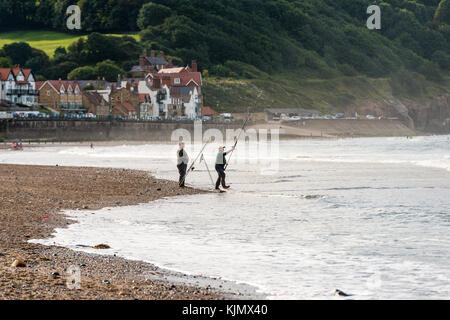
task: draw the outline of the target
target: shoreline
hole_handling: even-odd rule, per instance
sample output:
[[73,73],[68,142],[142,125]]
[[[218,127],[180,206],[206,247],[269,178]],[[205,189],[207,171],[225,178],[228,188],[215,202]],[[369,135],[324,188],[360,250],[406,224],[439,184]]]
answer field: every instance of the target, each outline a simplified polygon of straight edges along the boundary
[[[87,253],[57,246],[46,246],[30,242],[31,239],[50,239],[56,228],[62,228],[77,222],[64,214],[63,210],[97,210],[108,207],[136,205],[167,197],[204,193],[205,191],[191,188],[179,189],[176,182],[154,178],[147,172],[134,170],[82,167],[68,167],[0,164],[0,299],[19,299],[23,300],[44,299],[175,299],[179,300],[232,299],[248,298],[254,294],[252,287],[240,286],[229,281],[199,276],[190,276],[157,267],[150,263],[130,260],[110,255]],[[66,285],[68,275],[66,271],[69,266],[79,266],[81,273],[81,290],[69,290]],[[26,267],[11,267],[14,260],[22,260]],[[88,244],[94,246],[99,244]]]
[[[94,147],[111,147],[124,145],[131,146],[147,145],[170,144],[177,145],[178,141],[162,141],[140,140],[115,140],[81,141],[40,141],[42,142],[23,140],[23,149],[32,148],[55,147],[60,146],[66,147],[70,146],[75,147],[79,146],[84,147],[89,147],[92,143]],[[348,135],[336,136],[326,135],[320,136],[308,135],[282,134],[278,137],[280,141],[307,140],[331,140],[377,138],[404,138],[406,135]],[[450,135],[446,133],[435,134],[431,133],[415,132],[414,137],[443,136]],[[21,151],[19,150],[12,150],[11,145],[11,141],[0,141],[0,150]],[[255,127],[258,128],[266,129],[263,127]]]

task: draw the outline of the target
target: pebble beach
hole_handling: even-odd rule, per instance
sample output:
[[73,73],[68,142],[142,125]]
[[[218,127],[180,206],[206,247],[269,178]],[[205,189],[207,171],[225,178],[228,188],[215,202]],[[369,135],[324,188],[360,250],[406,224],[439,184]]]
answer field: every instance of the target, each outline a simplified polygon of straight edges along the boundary
[[[64,216],[63,210],[95,210],[108,207],[133,205],[152,201],[166,197],[200,193],[204,191],[187,188],[181,190],[175,182],[153,178],[148,172],[130,170],[77,167],[7,165],[1,164],[0,169],[0,299],[35,300],[99,299],[222,299],[224,295],[212,289],[209,285],[195,286],[186,285],[165,280],[165,271],[147,263],[127,260],[119,257],[84,253],[56,246],[46,246],[30,243],[30,239],[50,238],[55,228],[60,228],[75,222]],[[66,269],[70,266],[78,266],[81,271],[81,289],[70,289],[67,285],[68,274]],[[153,274],[155,279],[143,275]]]

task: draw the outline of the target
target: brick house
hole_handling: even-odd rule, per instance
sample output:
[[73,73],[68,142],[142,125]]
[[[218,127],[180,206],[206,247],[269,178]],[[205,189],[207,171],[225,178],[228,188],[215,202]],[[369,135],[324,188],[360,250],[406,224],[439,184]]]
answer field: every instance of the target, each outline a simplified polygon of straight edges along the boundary
[[133,86],[128,82],[127,82],[125,87],[116,88],[115,86],[112,86],[111,91],[109,98],[111,108],[113,116],[134,117],[140,117],[139,98],[138,89],[137,84]]
[[158,57],[155,56],[155,51],[152,50],[150,57],[147,54],[147,50],[144,50],[139,59],[139,65],[133,66],[130,72],[133,78],[144,78],[147,74],[152,73],[156,73],[161,70],[165,68],[172,68],[172,58],[165,59],[163,50],[162,52],[161,50]]
[[59,113],[76,113],[85,112],[85,109],[83,105],[82,94],[80,87],[77,81],[61,80],[46,80],[39,88],[39,104],[50,108]]
[[110,115],[110,107],[108,102],[104,99],[102,95],[95,91],[83,91],[82,93],[82,97],[83,105],[86,109],[86,112],[94,114],[98,116],[106,116]]

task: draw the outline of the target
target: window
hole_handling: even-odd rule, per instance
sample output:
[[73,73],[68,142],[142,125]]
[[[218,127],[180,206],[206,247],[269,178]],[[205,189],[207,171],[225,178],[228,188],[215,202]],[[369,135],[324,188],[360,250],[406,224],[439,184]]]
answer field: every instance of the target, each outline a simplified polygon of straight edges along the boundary
[[50,90],[47,90],[47,96],[50,96],[50,92],[51,94]]
[[175,84],[180,84],[181,80],[180,82],[180,78],[175,78],[174,81]]

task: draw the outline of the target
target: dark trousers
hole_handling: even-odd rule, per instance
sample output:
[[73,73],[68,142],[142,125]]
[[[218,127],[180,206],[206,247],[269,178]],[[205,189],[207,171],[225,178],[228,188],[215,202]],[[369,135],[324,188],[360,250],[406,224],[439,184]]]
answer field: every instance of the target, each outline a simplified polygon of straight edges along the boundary
[[180,177],[179,178],[179,185],[180,187],[184,187],[185,185],[185,177],[187,168],[187,164],[181,163],[182,164],[178,165],[177,166],[179,173]]
[[224,187],[226,186],[225,179],[226,176],[225,173],[224,165],[217,164],[216,163],[215,168],[218,174],[218,178],[216,182],[216,189],[218,189],[220,184]]

